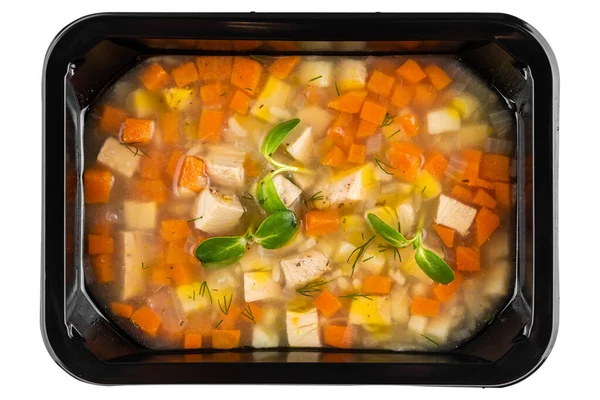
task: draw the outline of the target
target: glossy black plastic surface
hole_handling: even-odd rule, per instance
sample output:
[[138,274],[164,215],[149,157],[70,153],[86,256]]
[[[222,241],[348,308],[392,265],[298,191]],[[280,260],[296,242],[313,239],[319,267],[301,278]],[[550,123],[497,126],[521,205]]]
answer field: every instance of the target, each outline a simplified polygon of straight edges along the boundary
[[[504,14],[110,14],[87,16],[66,27],[50,45],[44,67],[43,88],[44,137],[42,287],[41,321],[43,338],[51,355],[64,370],[84,381],[108,384],[163,383],[354,383],[502,386],[516,382],[531,374],[547,358],[556,337],[558,320],[557,229],[556,223],[557,197],[558,72],[555,60],[544,39],[525,22]],[[503,96],[516,117],[514,129],[517,142],[517,180],[515,290],[507,307],[479,335],[454,351],[443,353],[404,353],[362,350],[351,351],[294,349],[178,352],[150,351],[130,340],[105,318],[86,293],[81,264],[81,138],[86,109],[104,88],[141,58],[154,54],[279,54],[290,53],[289,44],[292,40],[301,46],[292,53],[315,54],[391,54],[422,53],[453,54],[471,66]],[[334,43],[324,51],[321,41]]]

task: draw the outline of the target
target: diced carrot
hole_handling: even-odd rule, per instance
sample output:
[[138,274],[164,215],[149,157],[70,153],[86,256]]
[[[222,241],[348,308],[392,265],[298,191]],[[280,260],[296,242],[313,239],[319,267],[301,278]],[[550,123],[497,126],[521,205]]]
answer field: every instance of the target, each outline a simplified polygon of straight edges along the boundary
[[477,246],[481,246],[484,244],[500,225],[500,218],[486,207],[482,207],[477,214],[475,221],[475,241]]
[[496,200],[490,195],[485,191],[481,189],[478,189],[473,198],[472,202],[477,205],[484,207],[491,208],[495,208],[497,204]]
[[99,169],[87,169],[84,173],[84,197],[85,203],[107,203],[109,202],[111,190],[114,182],[114,177],[110,171]]
[[184,336],[184,349],[197,349],[202,347],[202,334],[200,333],[186,333]]
[[455,272],[455,276],[454,280],[447,285],[436,283],[433,286],[433,291],[432,289],[434,295],[438,300],[442,302],[446,302],[450,301],[459,289],[462,282],[462,276]]
[[115,277],[115,272],[112,265],[112,254],[101,254],[99,255],[91,256],[90,261],[96,283],[105,283],[114,281]]
[[[183,285],[190,284],[194,282],[194,272],[192,266],[188,263],[177,263],[169,266],[171,281],[172,284],[177,285]],[[189,255],[183,251],[185,258],[189,260]],[[180,258],[184,258],[182,254]]]
[[167,241],[173,241],[185,239],[191,234],[187,221],[182,219],[170,219],[161,221],[161,233],[163,238]]
[[433,228],[438,235],[442,241],[447,247],[451,248],[454,246],[455,230],[438,224],[433,224]]
[[411,102],[415,107],[426,108],[432,105],[434,101],[437,96],[437,92],[433,86],[429,84],[417,84],[414,89],[414,93]]
[[366,152],[366,146],[361,144],[357,144],[355,143],[350,146],[350,148],[348,154],[348,162],[356,164],[363,164],[365,160]]
[[171,72],[177,86],[178,87],[182,87],[194,82],[198,80],[199,77],[198,72],[194,63],[190,61],[180,65],[174,68]]
[[129,319],[132,316],[133,312],[133,308],[131,305],[123,303],[117,302],[112,302],[110,305],[110,309],[111,313],[117,316]]
[[509,182],[510,170],[510,159],[506,156],[497,154],[487,153],[483,155],[481,162],[481,168],[480,172],[482,179],[492,181]]
[[473,194],[471,190],[470,189],[460,185],[455,185],[452,190],[451,192],[451,196],[460,201],[464,203],[470,203],[473,199]]
[[327,136],[335,146],[347,151],[354,141],[354,133],[356,129],[356,121],[353,114],[345,113],[338,113],[338,115],[329,128],[327,132]]
[[393,120],[399,122],[402,127],[403,127],[404,131],[407,135],[411,137],[415,136],[418,132],[419,126],[419,120],[416,114],[410,112],[406,112],[395,117]]
[[140,74],[140,79],[146,88],[152,91],[157,91],[165,86],[169,79],[169,75],[159,63],[153,62]]
[[365,100],[362,107],[360,114],[360,118],[367,121],[380,125],[383,123],[387,113],[387,108],[384,106],[374,101],[370,100]]
[[305,233],[310,236],[322,236],[337,231],[340,224],[340,219],[337,210],[324,210],[320,211],[310,211],[305,214]]
[[241,90],[236,90],[236,91],[230,103],[229,107],[240,114],[245,115],[248,111],[250,104],[251,98],[247,95]]
[[256,303],[251,304],[247,303],[244,308],[249,309],[252,313],[253,318],[254,316],[254,322],[258,324],[260,324],[262,320],[263,322],[265,312],[264,312],[263,308],[259,307]]
[[391,290],[391,286],[392,282],[390,276],[367,276],[363,281],[362,291],[367,294],[382,295],[389,294]]
[[227,92],[223,85],[219,82],[215,82],[210,84],[202,85],[200,89],[200,95],[204,106],[223,106],[226,100],[225,96]]
[[377,94],[387,97],[390,93],[394,85],[395,77],[387,75],[380,71],[375,70],[371,76],[367,84],[367,88],[371,91]]
[[169,285],[172,283],[172,278],[171,269],[167,266],[163,264],[159,265],[161,264],[152,266],[152,273],[151,280],[153,284],[158,286]]
[[254,96],[260,80],[262,72],[262,67],[260,63],[252,59],[244,57],[234,57],[233,67],[231,75],[231,83],[244,91],[249,95]]
[[226,56],[203,56],[197,57],[196,61],[199,77],[199,79],[205,82],[224,81],[230,79],[233,61],[232,57]]
[[441,68],[436,65],[430,65],[423,68],[430,82],[435,88],[435,89],[439,91],[443,89],[449,85],[453,81]]
[[207,186],[208,182],[205,173],[205,167],[204,163],[200,158],[193,156],[187,156],[184,160],[179,179],[179,185],[195,192],[199,192]]
[[183,243],[180,241],[173,241],[168,244],[166,255],[166,262],[168,265],[185,264],[189,262],[191,256],[187,253],[185,251],[183,247]]
[[159,151],[153,150],[148,152],[146,157],[142,157],[140,161],[140,165],[139,172],[141,178],[148,179],[160,179],[162,176],[162,171],[166,164],[163,153]]
[[415,91],[413,86],[405,84],[396,84],[392,95],[391,102],[394,106],[401,108],[407,106],[411,101]]
[[221,130],[225,116],[223,111],[215,110],[208,110],[204,109],[201,113],[198,131],[198,138],[206,142],[213,143],[219,143],[221,139]]
[[121,141],[124,143],[129,143],[133,144],[137,143],[142,144],[146,144],[150,142],[154,131],[155,125],[153,120],[129,118],[127,118],[123,125],[121,133]]
[[403,65],[399,67],[396,71],[403,79],[411,83],[417,83],[426,78],[426,74],[415,60],[409,59]]
[[112,254],[114,247],[112,238],[108,236],[103,236],[91,234],[88,234],[88,252],[90,255],[107,254]]
[[334,347],[347,349],[352,347],[352,343],[353,339],[352,330],[350,327],[346,326],[330,325],[326,325],[323,332],[323,336],[325,344]]
[[111,232],[112,225],[106,218],[102,217],[103,218],[95,218],[90,221],[88,232],[92,234],[103,236],[110,236]]
[[269,66],[268,70],[272,75],[281,80],[286,79],[297,64],[300,60],[300,56],[289,56],[285,57],[279,57]]
[[132,182],[131,191],[134,200],[148,202],[156,202],[160,204],[164,203],[166,199],[166,188],[164,182],[159,179],[140,179]]
[[178,112],[174,111],[172,112],[166,112],[159,115],[158,122],[159,127],[162,137],[164,144],[176,144],[179,140],[179,116]]
[[418,315],[428,317],[437,317],[439,313],[441,304],[439,300],[429,299],[422,297],[413,297],[411,305],[411,315]]
[[437,151],[433,151],[426,154],[425,159],[424,169],[430,173],[436,180],[441,181],[448,166],[448,162],[447,158]]
[[342,305],[338,298],[325,289],[314,299],[313,304],[325,317],[329,318],[335,315],[342,307]]
[[391,171],[394,175],[411,183],[417,180],[423,157],[423,150],[415,144],[408,142],[395,142],[390,144],[387,155],[390,164],[393,168]]
[[213,348],[218,349],[230,349],[234,348],[239,347],[240,338],[241,334],[240,330],[234,330],[214,329],[212,332],[212,344]]
[[462,181],[470,186],[475,186],[479,178],[480,172],[480,168],[482,156],[482,152],[477,150],[463,150],[461,153],[461,158],[466,164],[465,168],[463,172]]
[[350,113],[354,114],[359,112],[367,95],[367,91],[361,91],[353,90],[342,94],[336,97],[328,103],[327,107],[337,110],[341,112]]
[[493,190],[495,190],[495,184],[492,182],[482,179],[478,179],[477,182],[476,186],[479,187],[486,189]]
[[337,146],[333,146],[321,159],[320,162],[325,165],[333,167],[342,167],[345,163],[346,157],[342,149]]
[[356,136],[358,138],[362,138],[366,137],[371,136],[376,132],[377,128],[379,128],[379,125],[373,123],[365,120],[360,120],[359,122],[357,131]]
[[160,316],[153,311],[149,306],[143,306],[138,309],[132,314],[131,319],[135,326],[139,327],[142,331],[151,336],[155,336],[156,335],[161,324],[161,320]]
[[510,183],[506,183],[496,182],[495,185],[495,196],[498,203],[501,207],[507,209],[511,207],[512,199]]
[[456,246],[456,266],[459,271],[479,271],[481,267],[480,264],[480,254],[478,249],[471,248],[462,246]]
[[113,134],[117,134],[120,132],[121,126],[125,121],[127,117],[127,112],[123,110],[110,106],[106,105],[103,110],[100,120],[99,125],[100,129],[106,133]]
[[171,155],[167,164],[166,172],[169,177],[174,177],[177,171],[177,168],[180,161],[184,154],[182,151],[178,150],[174,150]]

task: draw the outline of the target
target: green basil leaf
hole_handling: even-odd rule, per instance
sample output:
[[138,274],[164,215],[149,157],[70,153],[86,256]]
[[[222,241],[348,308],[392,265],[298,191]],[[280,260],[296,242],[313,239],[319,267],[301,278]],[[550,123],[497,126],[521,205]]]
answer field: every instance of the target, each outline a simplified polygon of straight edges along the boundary
[[273,214],[279,211],[287,210],[287,208],[280,198],[275,187],[273,180],[271,175],[269,173],[263,180],[259,181],[257,188],[257,197],[258,201],[266,211],[268,214]]
[[243,256],[246,250],[247,240],[245,237],[237,236],[232,236],[230,237],[212,237],[200,243],[195,251],[196,258],[201,262],[203,267],[211,269],[218,269],[235,263]]
[[287,210],[284,211],[280,211],[271,215],[264,220],[253,235],[253,240],[266,249],[276,249],[281,247],[291,240],[297,233],[300,227],[300,225],[293,211]]
[[267,135],[264,140],[261,147],[261,153],[264,157],[268,159],[270,158],[293,128],[294,128],[300,123],[300,119],[295,119],[285,121],[280,123],[271,129],[271,130]]
[[452,270],[446,262],[436,254],[430,250],[424,248],[420,245],[415,254],[415,260],[419,266],[427,276],[436,282],[446,285],[450,283],[454,280],[454,274]]
[[406,247],[410,243],[402,234],[386,223],[374,214],[370,212],[367,216],[368,221],[373,230],[377,233],[387,242],[393,246],[399,248]]

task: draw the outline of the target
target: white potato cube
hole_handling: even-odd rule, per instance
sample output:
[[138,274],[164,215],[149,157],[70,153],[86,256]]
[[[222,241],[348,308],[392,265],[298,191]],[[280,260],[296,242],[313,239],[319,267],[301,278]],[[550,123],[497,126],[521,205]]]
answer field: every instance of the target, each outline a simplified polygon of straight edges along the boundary
[[228,119],[228,127],[229,129],[235,136],[240,138],[244,138],[248,136],[248,132],[246,128],[240,124],[240,123],[236,117],[237,116],[233,116]]
[[136,154],[135,148],[120,143],[119,140],[113,137],[108,137],[101,148],[97,158],[98,162],[115,172],[128,178],[131,178],[136,171],[140,162],[142,154]]
[[344,92],[350,90],[361,89],[366,86],[367,74],[367,67],[365,61],[361,60],[345,59],[340,61],[336,69],[337,82],[340,92]]
[[[401,286],[405,284],[406,282],[406,278],[399,269],[395,269],[389,274],[393,281],[399,285]],[[390,254],[390,257],[394,258],[394,256]]]
[[262,326],[258,325],[254,325],[253,329],[252,344],[253,348],[271,348],[279,346],[279,337],[276,331],[270,330]]
[[408,323],[408,329],[418,334],[424,334],[428,322],[428,318],[423,316],[415,315],[413,315],[409,318]]
[[440,342],[444,342],[447,340],[453,321],[453,317],[450,313],[446,313],[439,316],[428,321],[425,332],[427,336],[431,337],[440,341]]
[[288,311],[286,315],[286,323],[288,342],[289,346],[294,347],[321,347],[321,340],[319,332],[319,327],[318,314],[316,308],[313,308],[305,312],[300,312]]
[[317,106],[305,106],[297,112],[297,118],[299,118],[304,125],[308,126],[312,129],[312,133],[315,137],[320,138],[326,133],[326,129],[334,118],[331,113],[327,110]]
[[187,314],[197,311],[202,311],[208,308],[210,301],[209,297],[206,293],[205,296],[201,296],[201,283],[195,282],[191,284],[179,285],[176,289],[176,294],[182,307],[183,311]]
[[285,178],[281,175],[276,175],[273,179],[273,183],[278,194],[280,198],[286,207],[290,208],[294,203],[300,196],[303,191],[295,185],[289,180]]
[[137,243],[135,232],[126,231],[121,233],[123,256],[123,282],[121,296],[122,301],[142,295],[145,290],[144,270],[141,265],[142,259]]
[[123,204],[123,210],[126,228],[130,230],[151,230],[155,228],[156,224],[157,210],[157,206],[155,202],[146,202],[124,201]]
[[488,269],[486,272],[483,292],[489,296],[502,296],[508,293],[510,285],[509,279],[511,270],[510,265],[508,261],[496,261],[493,265],[489,265]]
[[476,209],[466,205],[456,200],[442,194],[439,199],[439,203],[435,223],[454,229],[463,236],[467,234],[477,213]]
[[391,325],[391,305],[388,296],[371,296],[368,298],[358,297],[352,301],[349,314],[349,324],[354,325],[371,325],[387,326]]
[[371,251],[367,250],[363,255],[356,265],[356,270],[364,272],[371,275],[381,275],[386,262],[386,258],[384,254],[377,251]]
[[243,187],[245,182],[245,174],[244,163],[246,155],[244,151],[231,146],[220,145],[209,147],[206,155],[203,159],[205,163],[206,172],[210,180],[210,184],[229,189],[238,189]]
[[299,187],[302,191],[306,191],[311,188],[314,184],[316,179],[315,175],[304,174],[300,173],[293,173],[292,176],[292,180],[295,185]]
[[415,209],[413,206],[412,201],[408,201],[401,204],[397,207],[396,211],[400,225],[400,232],[406,236],[412,233],[416,227],[416,222],[417,218]]
[[482,143],[490,134],[491,129],[490,129],[489,125],[481,123],[475,123],[467,125],[463,125],[458,133],[458,142],[459,146],[463,149],[468,148],[475,147]]
[[460,130],[461,122],[460,115],[455,109],[449,108],[443,108],[429,112],[426,117],[429,134],[434,135],[446,132],[456,132]]
[[338,246],[335,252],[333,257],[333,261],[337,263],[345,263],[352,252],[355,250],[356,246],[355,246],[350,243],[345,241],[338,242]]
[[240,219],[245,212],[237,197],[221,195],[216,189],[209,188],[202,191],[198,198],[196,212],[191,218],[196,218],[195,223],[196,228],[210,234],[218,235],[227,233],[234,229],[238,224]]
[[250,111],[250,113],[261,119],[270,123],[275,123],[282,119],[278,116],[278,112],[273,109],[278,108],[283,108],[287,102],[292,87],[287,83],[278,79],[270,75],[263,89]]
[[313,157],[313,151],[314,141],[312,133],[312,128],[300,122],[288,135],[283,142],[285,148],[289,154],[297,160],[305,164],[309,163]]
[[331,205],[335,205],[346,202],[360,201],[364,201],[369,194],[369,190],[375,187],[377,183],[375,176],[373,164],[365,164],[364,166],[353,169],[331,177],[319,183],[317,187],[316,191],[321,191],[324,198]]
[[281,293],[280,287],[272,278],[272,273],[269,271],[260,271],[258,272],[248,272],[244,274],[244,291],[245,301],[248,303],[256,301],[279,297]]
[[306,85],[310,85],[320,87],[327,87],[331,85],[333,81],[333,66],[331,61],[304,61],[299,68],[298,76],[301,84]]
[[286,286],[292,288],[296,288],[301,286],[320,277],[324,273],[331,269],[330,263],[327,257],[318,251],[310,250],[310,251],[282,259],[280,263],[281,269],[283,270],[286,281]]
[[404,287],[403,289],[394,289],[390,294],[391,308],[391,312],[392,318],[395,323],[402,324],[407,324],[410,317],[410,299],[408,295],[407,291]]

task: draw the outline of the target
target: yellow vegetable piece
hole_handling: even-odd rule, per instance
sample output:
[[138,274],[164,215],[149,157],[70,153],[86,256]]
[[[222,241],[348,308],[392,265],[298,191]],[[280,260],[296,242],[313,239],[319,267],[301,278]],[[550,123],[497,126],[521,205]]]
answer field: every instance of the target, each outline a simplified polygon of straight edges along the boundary
[[421,194],[425,199],[431,199],[436,197],[440,195],[442,191],[441,185],[428,171],[422,170],[419,177],[415,183],[415,188],[417,192]]
[[272,107],[284,107],[288,99],[291,89],[290,85],[270,75],[263,90],[252,107],[250,113],[265,121],[272,123],[278,122],[281,118],[280,118],[272,113]]
[[197,282],[185,285],[181,285],[176,288],[176,294],[185,313],[190,313],[196,311],[203,311],[208,307],[210,300],[207,293],[203,297],[201,294],[201,284]]
[[134,115],[138,118],[148,118],[154,116],[158,112],[160,105],[159,99],[157,97],[154,93],[144,89],[138,89],[130,93],[126,101],[128,108],[131,112]]
[[351,304],[349,316],[349,324],[356,325],[382,325],[386,326],[391,324],[391,305],[387,296],[368,296],[368,298],[360,297],[356,297]]
[[166,105],[172,110],[182,110],[186,108],[192,100],[195,94],[195,90],[191,88],[175,88],[170,88],[163,91],[163,95]]

